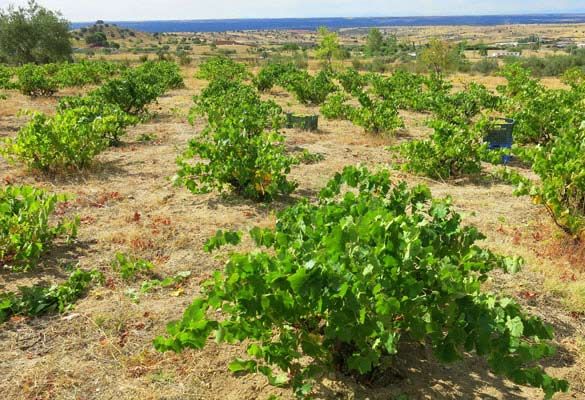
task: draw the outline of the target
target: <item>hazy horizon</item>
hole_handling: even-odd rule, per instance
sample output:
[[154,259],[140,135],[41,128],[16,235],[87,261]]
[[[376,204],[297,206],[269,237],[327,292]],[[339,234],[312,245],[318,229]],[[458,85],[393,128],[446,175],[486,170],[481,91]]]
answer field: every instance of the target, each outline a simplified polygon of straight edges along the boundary
[[[177,21],[200,20],[253,19],[310,18],[352,18],[472,16],[491,15],[562,14],[574,14],[585,13],[585,8],[582,0],[541,1],[515,0],[478,1],[446,0],[439,3],[428,0],[395,1],[371,0],[366,4],[353,0],[323,0],[319,1],[297,0],[259,0],[244,2],[236,0],[216,0],[212,4],[208,2],[180,0],[155,1],[139,0],[108,0],[76,2],[69,0],[38,0],[38,3],[53,10],[59,10],[71,22],[88,22],[97,20],[118,21]],[[11,4],[17,6],[26,4],[28,0],[8,0],[2,8]]]
[[585,14],[585,9],[581,10],[560,12],[536,12],[532,13],[526,12],[509,13],[463,14],[437,14],[427,15],[423,14],[419,15],[375,15],[353,16],[319,16],[297,17],[244,17],[222,18],[186,18],[164,19],[106,19],[102,18],[83,20],[71,20],[72,23],[92,23],[98,20],[106,22],[134,22],[165,21],[177,22],[186,21],[217,21],[240,20],[268,20],[272,19],[276,20],[281,19],[351,19],[366,18],[370,19],[377,18],[437,18],[442,17],[493,16],[502,16],[545,15],[581,15]]

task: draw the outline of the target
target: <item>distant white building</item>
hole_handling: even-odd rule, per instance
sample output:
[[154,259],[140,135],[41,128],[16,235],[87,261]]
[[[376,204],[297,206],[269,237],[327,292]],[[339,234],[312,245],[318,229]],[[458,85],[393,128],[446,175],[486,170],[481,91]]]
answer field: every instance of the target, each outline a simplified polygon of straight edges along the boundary
[[520,57],[522,53],[518,52],[510,51],[505,51],[501,50],[503,51],[495,51],[492,53],[490,55],[491,58],[495,58],[512,57]]
[[504,47],[518,47],[519,43],[519,42],[515,41],[517,42],[506,42],[496,43],[497,46]]
[[585,43],[578,43],[577,46],[577,48],[584,49],[585,49]]

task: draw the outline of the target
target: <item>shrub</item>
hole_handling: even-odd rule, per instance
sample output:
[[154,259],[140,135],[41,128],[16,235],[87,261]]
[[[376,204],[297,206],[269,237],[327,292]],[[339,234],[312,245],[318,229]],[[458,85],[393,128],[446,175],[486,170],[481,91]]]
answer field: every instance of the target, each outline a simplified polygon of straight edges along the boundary
[[125,134],[125,128],[129,126],[137,124],[139,121],[137,117],[125,113],[118,105],[107,103],[103,98],[93,95],[81,97],[66,97],[61,99],[56,110],[60,113],[70,109],[75,109],[82,114],[85,122],[89,123],[100,119],[104,123],[99,125],[104,138],[107,139],[110,145],[115,146],[119,145],[121,136]]
[[549,212],[557,225],[567,233],[581,240],[585,240],[585,160],[583,156],[585,149],[585,122],[578,128],[568,128],[559,133],[547,146],[538,146],[530,149],[517,149],[516,154],[532,164],[532,169],[540,178],[540,182],[534,183],[526,179],[517,179],[515,183],[519,185],[516,195],[531,195],[536,204],[542,204]]
[[453,94],[449,93],[447,88],[441,89],[436,92],[437,93],[433,99],[431,108],[436,118],[455,123],[460,123],[467,124],[471,122],[471,119],[485,109],[494,110],[498,109],[501,104],[501,98],[491,92],[483,85],[473,82],[466,85],[463,90]]
[[474,72],[486,75],[490,75],[499,70],[499,65],[497,60],[489,59],[485,58],[471,65],[471,71]]
[[372,93],[386,100],[392,100],[398,108],[419,111],[427,111],[431,109],[433,102],[433,96],[438,93],[432,93],[427,89],[430,85],[430,79],[423,76],[401,70],[397,70],[391,76],[387,77],[377,74],[369,74],[369,81],[370,79]]
[[54,239],[63,236],[67,238],[71,238],[76,236],[78,221],[74,220],[56,219],[53,215],[58,204],[67,200],[67,196],[59,195],[52,195],[42,190],[26,186],[9,186],[0,190],[0,266],[16,270],[27,270],[35,266],[43,254],[51,244]]
[[398,112],[397,108],[393,102],[389,100],[373,100],[364,93],[359,95],[360,107],[351,109],[349,113],[349,119],[356,125],[363,127],[366,132],[371,133],[390,133],[398,128],[404,127],[404,123]]
[[60,87],[81,87],[93,84],[98,84],[111,78],[124,68],[120,65],[103,61],[83,61],[75,63],[61,64],[55,67],[57,68],[53,76],[55,80]]
[[351,98],[344,93],[340,92],[336,92],[329,95],[326,100],[321,107],[320,112],[325,118],[330,119],[349,119],[352,111],[352,106],[346,103]]
[[16,85],[12,82],[12,78],[14,75],[14,71],[13,69],[3,65],[0,65],[0,89],[11,89],[15,88]]
[[349,93],[357,93],[361,92],[368,83],[368,79],[366,75],[361,75],[356,69],[349,68],[341,72],[336,75],[337,78],[345,91]]
[[184,85],[180,70],[176,64],[166,61],[158,62],[146,62],[135,68],[125,71],[120,78],[110,80],[100,88],[93,92],[93,94],[102,98],[105,102],[114,104],[118,106],[125,112],[132,114],[138,114],[144,111],[147,105],[154,101],[168,90],[174,88],[182,87]]
[[245,65],[236,62],[226,57],[221,57],[213,57],[208,59],[200,65],[196,77],[200,79],[213,80],[219,78],[241,81],[246,79],[250,76]]
[[418,174],[440,179],[447,179],[469,174],[479,173],[481,169],[481,156],[487,146],[482,143],[482,137],[478,130],[471,130],[467,124],[459,125],[445,121],[438,120],[431,123],[434,132],[429,140],[413,140],[391,149],[397,151],[404,159],[403,169]]
[[253,80],[254,84],[258,90],[263,91],[269,90],[275,85],[280,85],[284,86],[286,81],[286,77],[298,73],[299,69],[292,63],[270,63],[262,68]]
[[309,105],[318,105],[323,103],[329,94],[334,92],[337,90],[337,86],[333,82],[329,72],[323,70],[313,77],[305,71],[301,71],[292,75],[288,74],[284,84],[285,88],[293,93],[299,102]]
[[322,115],[329,119],[347,119],[356,125],[363,127],[366,132],[371,133],[390,133],[396,129],[404,126],[403,121],[399,114],[397,109],[392,101],[386,100],[371,99],[365,92],[357,93],[360,104],[360,108],[347,104],[349,97],[342,93],[334,93],[328,97],[321,109]]
[[57,82],[50,75],[46,67],[28,64],[18,69],[17,76],[17,85],[21,93],[30,96],[52,96],[57,90]]
[[367,70],[371,72],[382,73],[386,72],[387,70],[388,64],[385,58],[379,57],[375,57],[372,61],[371,63],[367,64]]
[[16,138],[6,140],[1,151],[12,161],[18,160],[33,169],[49,172],[53,172],[73,168],[80,169],[88,166],[93,158],[109,146],[108,134],[119,127],[118,116],[109,116],[88,120],[91,110],[87,107],[79,107],[65,110],[53,117],[49,117],[41,113],[33,113],[31,121],[21,128]]
[[[286,177],[296,160],[292,157],[285,155],[284,138],[278,131],[283,121],[282,112],[275,103],[262,101],[252,87],[232,81],[222,81],[214,80],[196,101],[192,117],[203,114],[207,117],[208,125],[199,138],[191,140],[188,149],[178,161],[180,168],[175,180],[195,193],[204,193],[216,189],[220,191],[231,189],[245,197],[261,201],[269,201],[279,194],[287,194],[293,191],[296,185],[288,181]],[[201,161],[191,162],[194,157]]]
[[135,278],[137,274],[148,273],[153,270],[154,266],[151,262],[126,255],[122,253],[117,253],[113,262],[112,261],[112,266],[113,270],[119,273],[123,280],[129,281]]
[[581,110],[582,94],[576,87],[571,90],[545,88],[538,80],[531,78],[529,71],[516,64],[507,65],[502,71],[502,75],[508,80],[507,85],[498,88],[504,95],[503,111],[510,117],[516,120],[514,131],[515,141],[522,144],[545,144],[551,141],[565,127],[573,122],[579,124],[585,117]]
[[[399,352],[400,339],[429,343],[440,362],[454,362],[473,350],[486,359],[491,370],[518,383],[541,387],[549,398],[555,392],[567,390],[567,383],[548,376],[535,362],[555,352],[545,340],[553,338],[551,329],[537,318],[526,315],[514,301],[481,291],[481,284],[495,267],[513,272],[519,261],[501,257],[477,246],[475,242],[484,238],[474,227],[461,225],[461,217],[451,208],[449,200],[433,200],[427,187],[419,186],[409,190],[404,183],[392,185],[386,172],[373,174],[364,169],[349,167],[334,178],[321,193],[319,203],[314,205],[305,199],[279,214],[275,229],[255,228],[249,233],[257,245],[267,249],[231,254],[223,272],[216,272],[212,280],[203,285],[203,291],[186,310],[182,319],[167,326],[168,336],[156,338],[154,345],[160,351],[203,348],[212,333],[220,344],[246,341],[248,358],[234,360],[228,367],[233,372],[261,372],[274,385],[290,384],[299,397],[310,397],[314,380],[333,370],[362,376],[373,371]],[[240,234],[219,232],[205,245],[208,252],[226,243],[239,243]],[[354,189],[342,192],[342,184]]]
[[187,53],[183,52],[179,54],[178,55],[178,60],[180,65],[185,66],[189,65],[192,63],[192,59]]
[[71,310],[78,299],[85,294],[93,282],[101,282],[103,278],[102,274],[95,270],[89,271],[78,269],[71,273],[67,280],[61,284],[56,284],[49,287],[38,285],[27,287],[19,287],[19,294],[11,292],[0,293],[0,323],[6,321],[11,315],[17,315],[36,316],[54,312],[62,313]]

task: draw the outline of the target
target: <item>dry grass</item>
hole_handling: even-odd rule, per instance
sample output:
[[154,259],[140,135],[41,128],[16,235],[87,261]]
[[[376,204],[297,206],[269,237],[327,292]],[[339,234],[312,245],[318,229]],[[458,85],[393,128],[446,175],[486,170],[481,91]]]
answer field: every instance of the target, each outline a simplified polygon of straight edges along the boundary
[[[32,184],[56,192],[71,193],[77,195],[67,212],[81,216],[83,222],[76,248],[53,250],[48,262],[31,276],[0,273],[0,289],[9,289],[34,280],[58,281],[64,278],[60,269],[51,266],[61,262],[79,263],[82,268],[98,268],[106,274],[107,285],[94,289],[70,314],[32,319],[16,319],[0,327],[0,391],[5,399],[266,399],[273,393],[292,400],[289,391],[272,388],[260,376],[233,376],[226,370],[228,360],[243,353],[242,346],[218,346],[211,344],[202,351],[189,351],[178,355],[155,353],[150,341],[163,332],[166,322],[179,318],[205,279],[222,266],[222,261],[201,251],[204,241],[219,228],[240,229],[274,224],[274,212],[289,203],[281,202],[268,206],[214,194],[196,196],[171,184],[176,156],[203,125],[190,126],[185,120],[193,96],[205,83],[192,78],[194,70],[188,67],[185,72],[187,88],[167,94],[151,109],[156,115],[152,120],[131,129],[121,147],[108,150],[88,171],[56,177],[35,176],[0,159],[0,175],[18,184]],[[395,179],[427,183],[436,196],[450,195],[467,222],[478,226],[488,237],[483,244],[499,252],[523,256],[528,266],[517,275],[495,274],[487,287],[513,297],[557,328],[558,355],[547,361],[548,372],[568,379],[573,386],[572,394],[560,395],[558,399],[585,398],[585,338],[584,271],[571,264],[571,255],[558,251],[559,233],[545,213],[526,199],[513,197],[511,187],[487,180],[444,183],[396,173]],[[318,399],[387,399],[405,393],[412,399],[534,399],[542,397],[538,390],[519,387],[489,374],[483,361],[471,356],[459,364],[443,366],[436,363],[425,348],[408,343],[395,365],[396,372],[374,387],[366,387],[342,376],[329,376],[319,386]],[[348,122],[322,120],[317,134],[286,129],[287,145],[292,149],[303,148],[326,155],[321,163],[295,167],[291,176],[301,184],[294,197],[313,197],[332,175],[346,165],[361,163],[377,168],[387,166],[391,158],[385,147],[394,142],[429,135],[422,114],[403,113],[408,128],[398,138],[385,139],[367,135]],[[133,302],[127,290],[139,288],[139,284],[124,284],[109,267],[116,251],[128,253],[154,261],[156,273],[165,276],[189,270],[193,275],[179,288],[155,291]],[[52,111],[57,99],[30,100],[12,91],[0,112],[0,130],[11,137],[26,120],[13,116],[20,107]],[[277,90],[268,95],[288,109],[305,113],[318,113],[318,109],[297,104],[291,96]],[[145,133],[157,136],[155,142],[141,143],[136,138]]]

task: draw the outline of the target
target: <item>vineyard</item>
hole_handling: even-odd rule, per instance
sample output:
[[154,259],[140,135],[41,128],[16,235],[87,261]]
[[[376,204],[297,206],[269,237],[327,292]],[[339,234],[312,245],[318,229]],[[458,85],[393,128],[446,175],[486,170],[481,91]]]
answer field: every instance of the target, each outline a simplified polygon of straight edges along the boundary
[[[564,399],[585,397],[585,71],[569,68],[553,88],[516,63],[503,67],[497,80],[457,81],[438,71],[424,74],[400,70],[385,74],[324,63],[319,69],[306,69],[288,61],[252,66],[224,57],[209,57],[195,67],[167,61],[127,62],[93,61],[0,67],[0,373],[0,390],[10,398],[41,399],[75,398],[280,399],[421,399],[425,398]],[[498,149],[488,138],[501,122],[514,120],[514,146]],[[287,114],[319,117],[316,132],[287,126]]]

